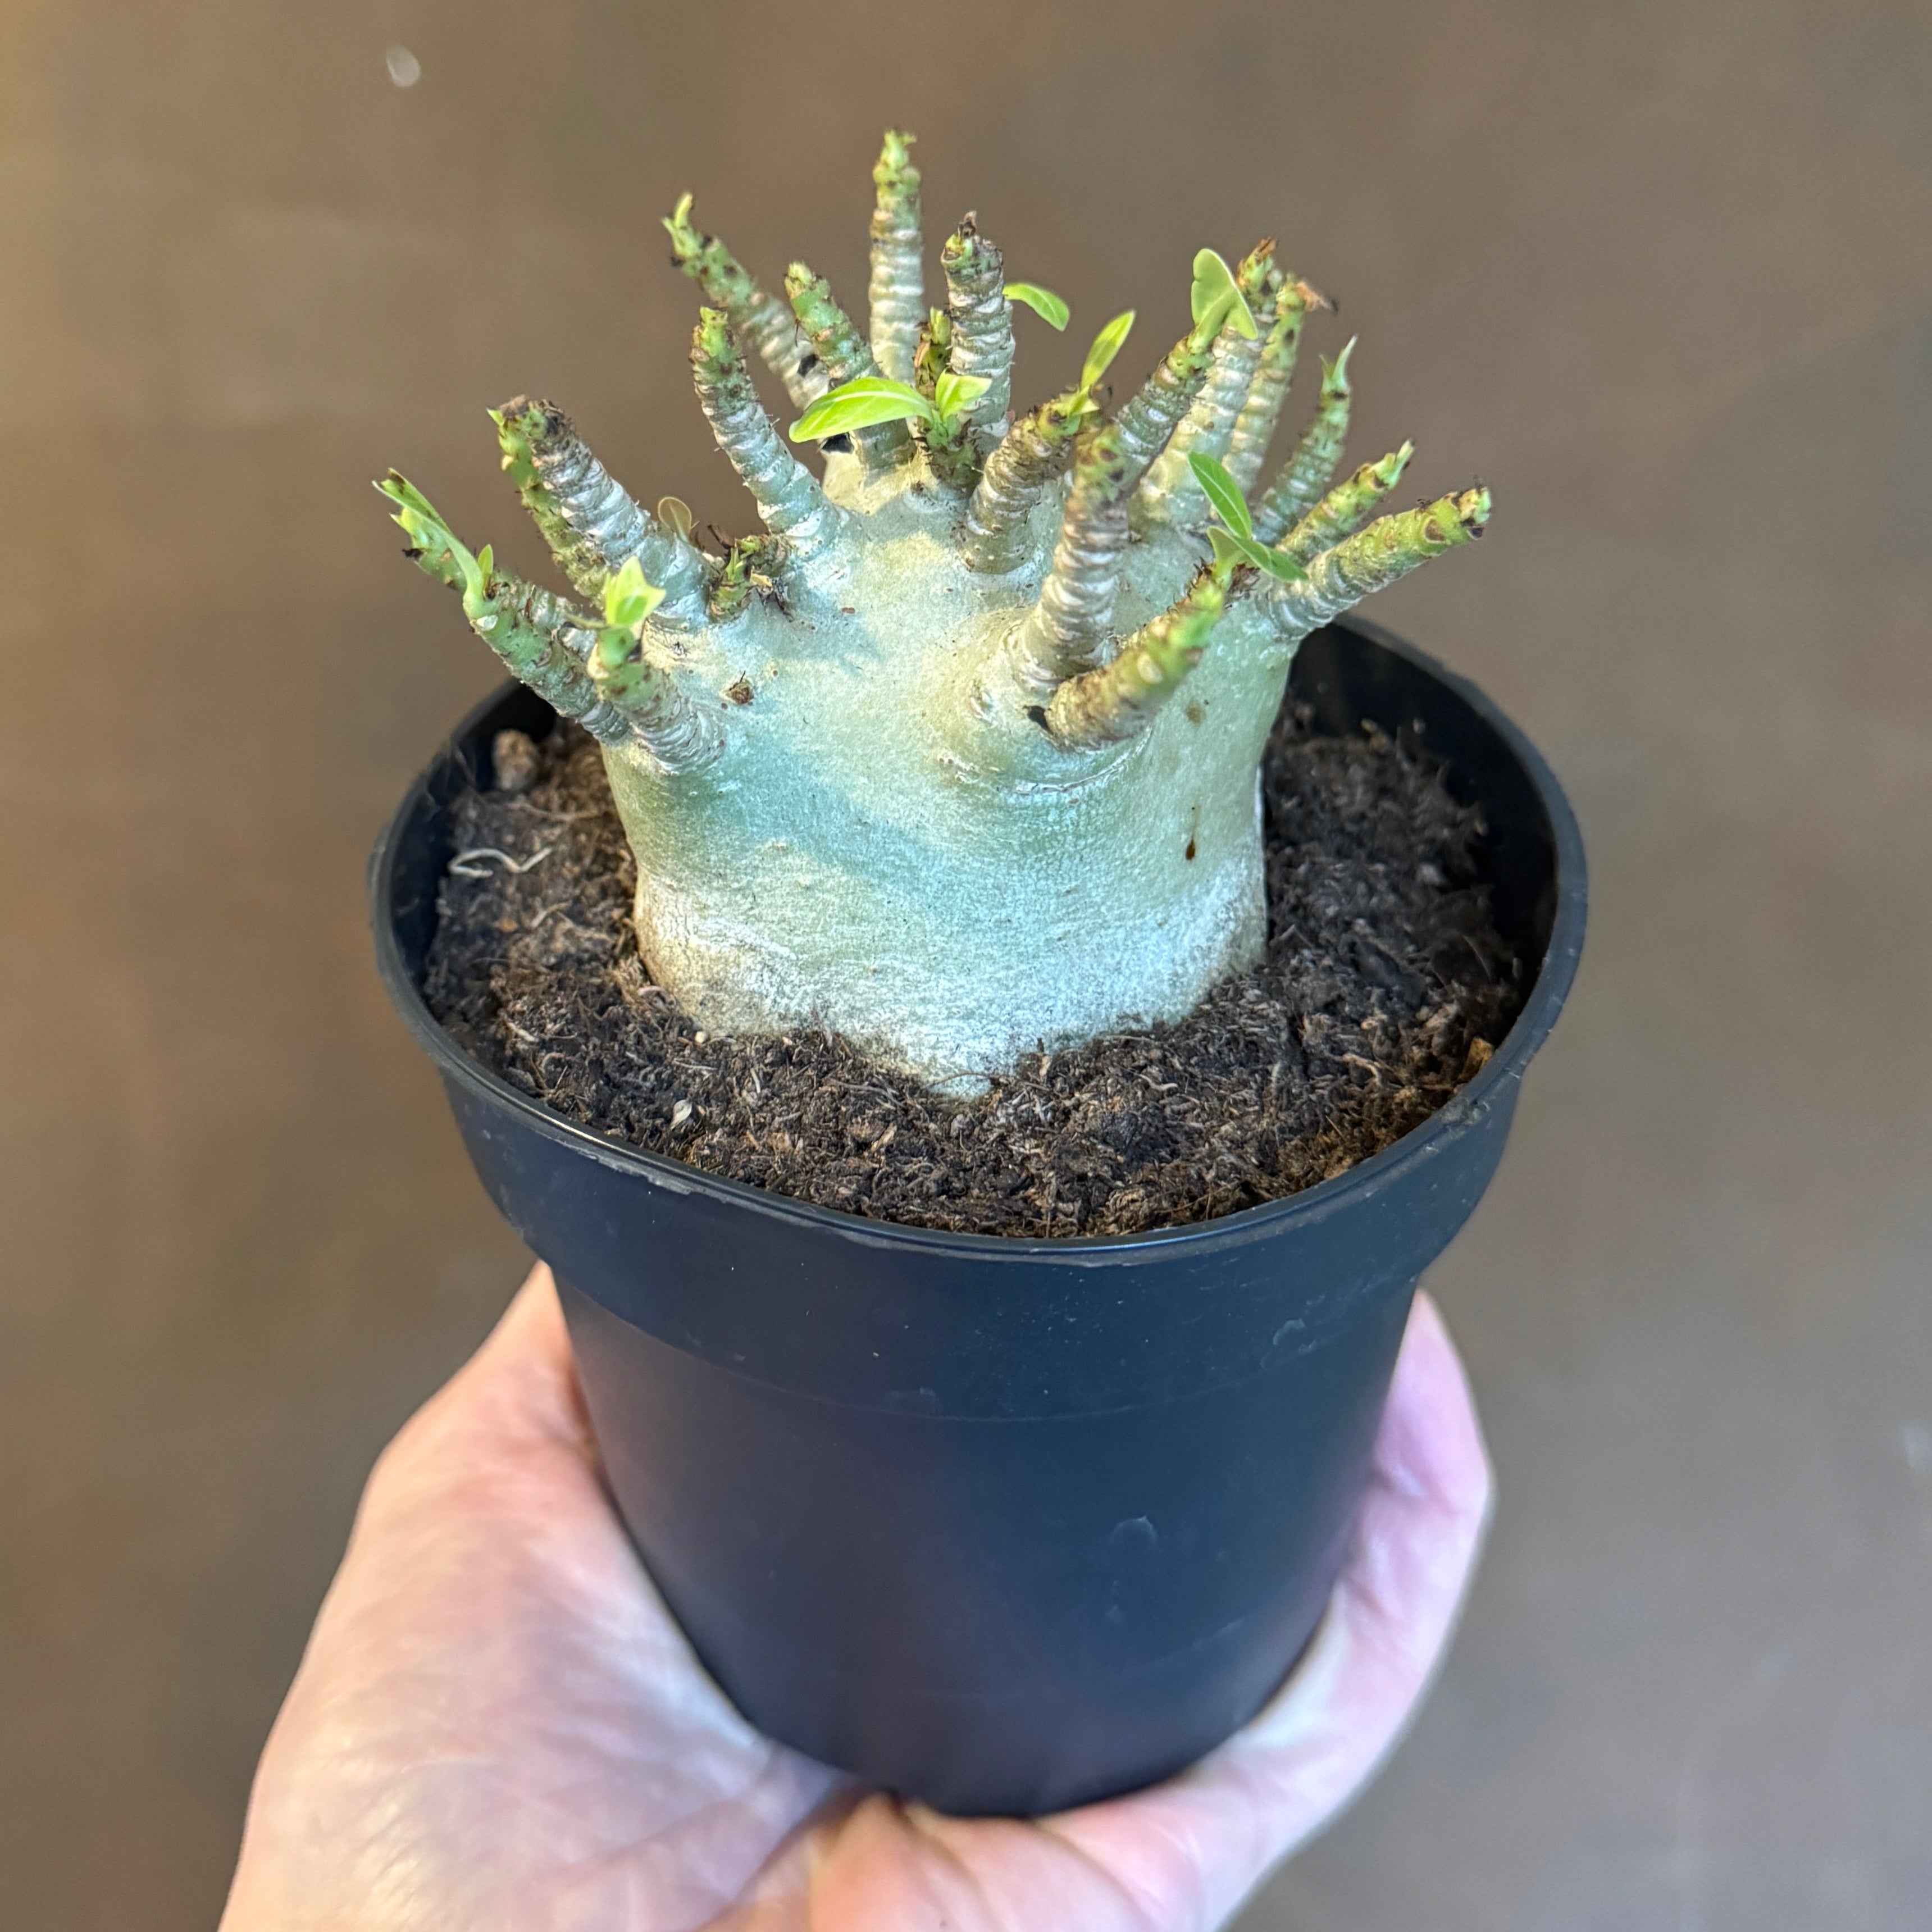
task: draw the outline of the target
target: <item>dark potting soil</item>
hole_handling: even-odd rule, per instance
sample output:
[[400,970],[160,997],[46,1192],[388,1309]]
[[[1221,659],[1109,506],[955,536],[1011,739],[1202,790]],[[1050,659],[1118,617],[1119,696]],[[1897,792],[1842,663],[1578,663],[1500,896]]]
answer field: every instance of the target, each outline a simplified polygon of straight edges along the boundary
[[1207,1219],[1292,1193],[1341,1173],[1422,1122],[1486,1060],[1520,1007],[1526,971],[1496,931],[1472,855],[1480,818],[1450,796],[1422,744],[1369,727],[1347,739],[1316,736],[1292,706],[1277,727],[1263,770],[1270,935],[1264,964],[1220,988],[1182,1023],[1029,1058],[976,1100],[950,1100],[814,1029],[776,1037],[712,1037],[695,1028],[650,980],[636,949],[630,911],[635,875],[594,742],[573,726],[540,746],[500,744],[499,782],[520,788],[466,794],[453,807],[458,854],[443,883],[424,991],[431,1010],[460,1045],[513,1084],[573,1121],[722,1175],[866,1216],[952,1230],[1024,1237],[1120,1234]]

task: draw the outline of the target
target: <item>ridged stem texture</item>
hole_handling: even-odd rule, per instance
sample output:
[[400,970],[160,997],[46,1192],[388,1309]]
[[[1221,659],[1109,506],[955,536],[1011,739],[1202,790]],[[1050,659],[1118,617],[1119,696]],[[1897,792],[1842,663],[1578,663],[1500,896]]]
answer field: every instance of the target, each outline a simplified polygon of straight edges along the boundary
[[824,392],[830,382],[787,305],[758,283],[719,238],[697,231],[688,220],[692,197],[686,194],[664,224],[672,239],[674,264],[698,284],[706,304],[724,311],[736,328],[782,382],[794,406],[803,410]]
[[1162,452],[1156,458],[1136,491],[1130,513],[1134,529],[1143,531],[1162,522],[1190,532],[1205,526],[1209,507],[1188,461],[1194,453],[1220,460],[1228,448],[1239,413],[1259,368],[1265,343],[1274,323],[1280,276],[1272,264],[1274,243],[1265,240],[1241,261],[1235,278],[1250,310],[1256,333],[1248,335],[1230,316],[1214,338],[1205,376],[1189,409]]
[[[785,288],[796,316],[833,387],[861,376],[875,376],[881,374],[871,350],[849,316],[832,295],[828,283],[802,262],[794,262],[788,271]],[[888,473],[912,459],[914,444],[904,422],[890,422],[850,432],[851,444],[866,475],[876,476]]]
[[1113,613],[1129,540],[1127,513],[1130,470],[1115,426],[1102,422],[1083,432],[1076,451],[1072,475],[1051,569],[1017,639],[1017,667],[1023,683],[1045,693],[1096,662],[1111,639]]
[[1039,406],[1015,422],[987,460],[968,508],[962,553],[968,567],[978,572],[998,574],[1018,568],[1032,553],[1031,517],[1050,482],[1064,471],[1070,459],[1082,413],[1069,394]]
[[1287,399],[1304,325],[1311,307],[1323,305],[1320,297],[1306,283],[1286,276],[1277,296],[1276,316],[1264,340],[1259,364],[1238,414],[1223,461],[1244,496],[1252,494]]
[[1348,427],[1352,397],[1347,368],[1355,343],[1352,340],[1332,362],[1323,359],[1324,379],[1316,413],[1294,452],[1252,513],[1255,536],[1264,543],[1273,544],[1321,499],[1340,464]]
[[1167,704],[1198,661],[1223,608],[1224,592],[1214,576],[1204,573],[1181,600],[1127,639],[1112,662],[1061,684],[1046,708],[1046,728],[1063,747],[1088,748],[1126,741],[1144,730]]
[[951,326],[950,369],[956,374],[984,378],[989,386],[965,412],[974,449],[983,460],[1004,436],[1010,404],[1014,341],[1010,304],[1004,293],[1004,259],[1000,250],[978,230],[976,218],[969,214],[944,246],[941,260],[948,290],[948,315]]
[[634,556],[650,582],[666,592],[656,618],[666,628],[691,632],[706,622],[706,570],[701,554],[678,532],[666,529],[636,502],[595,457],[566,412],[548,401],[518,398],[494,412],[505,466],[560,566],[580,595],[600,597],[605,581]]
[[784,538],[791,556],[806,566],[838,544],[848,525],[847,514],[829,500],[817,478],[790,452],[760,401],[729,322],[722,310],[701,310],[691,352],[694,384],[700,403],[718,443],[752,497],[758,514],[769,530]]
[[1271,580],[1259,596],[1277,633],[1298,638],[1328,622],[1368,596],[1390,586],[1423,563],[1479,536],[1489,517],[1490,502],[1488,490],[1479,488],[1405,512],[1384,516],[1311,560],[1303,578],[1291,584]]
[[1214,337],[1203,339],[1197,330],[1178,340],[1118,414],[1115,420],[1130,472],[1130,488],[1138,483],[1164,448],[1188,411],[1205,377],[1212,356]]
[[920,175],[908,155],[912,136],[888,131],[874,169],[875,203],[870,228],[869,335],[873,357],[880,372],[893,380],[910,382],[926,310],[923,280]]
[[674,673],[652,659],[642,639],[622,629],[607,628],[598,633],[586,660],[591,677],[600,695],[667,773],[688,772],[712,761],[722,749],[722,739],[715,714],[698,706],[680,687]]
[[1399,449],[1358,469],[1352,477],[1334,486],[1275,547],[1304,564],[1359,530],[1389,495],[1403,473],[1414,452],[1413,442],[1405,442]]

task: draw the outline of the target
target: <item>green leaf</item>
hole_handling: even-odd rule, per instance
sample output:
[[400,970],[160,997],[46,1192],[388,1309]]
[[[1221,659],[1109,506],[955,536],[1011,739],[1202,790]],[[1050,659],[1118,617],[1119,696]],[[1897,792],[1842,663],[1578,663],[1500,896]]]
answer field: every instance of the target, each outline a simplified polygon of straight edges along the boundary
[[1216,568],[1222,574],[1230,574],[1234,567],[1249,560],[1245,548],[1226,529],[1217,524],[1210,526],[1207,532]]
[[1004,284],[1004,292],[1009,300],[1024,303],[1058,332],[1064,329],[1070,316],[1070,308],[1064,298],[1049,290],[1030,283],[1009,281]]
[[606,625],[635,634],[664,598],[666,592],[646,581],[639,560],[633,555],[605,584],[602,594]]
[[1282,582],[1294,582],[1304,579],[1306,574],[1305,568],[1297,560],[1279,550],[1267,547],[1253,560],[1262,570]]
[[1210,527],[1208,534],[1217,568],[1226,573],[1238,563],[1246,563],[1280,580],[1291,582],[1301,579],[1306,574],[1300,564],[1284,553],[1269,548],[1251,536],[1242,536],[1217,525]]
[[1252,340],[1258,335],[1258,327],[1247,303],[1226,261],[1213,250],[1202,249],[1194,259],[1190,308],[1198,334],[1212,335],[1232,315],[1239,332]]
[[432,560],[445,556],[451,560],[461,579],[465,610],[472,614],[486,603],[490,568],[458,540],[429,500],[400,472],[392,470],[374,486],[398,507],[394,520],[410,539],[411,547]]
[[688,505],[676,496],[668,495],[660,499],[656,507],[656,518],[660,524],[674,530],[678,536],[688,541],[693,525],[693,514]]
[[989,378],[956,374],[949,370],[940,374],[935,381],[934,401],[941,420],[951,421],[992,387]]
[[828,392],[791,425],[789,433],[794,441],[813,441],[890,422],[918,418],[932,422],[938,416],[934,404],[910,386],[878,376],[860,376]]
[[1079,388],[1083,394],[1094,388],[1102,379],[1124,345],[1136,320],[1136,311],[1131,309],[1114,318],[1099,334],[1088,352],[1082,368]]
[[1252,539],[1252,519],[1240,489],[1224,465],[1212,457],[1198,452],[1189,454],[1190,466],[1213,509],[1231,532],[1240,538]]

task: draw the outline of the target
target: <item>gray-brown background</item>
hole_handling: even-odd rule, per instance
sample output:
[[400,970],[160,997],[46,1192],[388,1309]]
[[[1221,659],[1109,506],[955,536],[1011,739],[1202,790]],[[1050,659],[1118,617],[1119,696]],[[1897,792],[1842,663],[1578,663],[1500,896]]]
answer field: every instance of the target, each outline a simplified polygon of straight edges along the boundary
[[[1480,475],[1498,498],[1491,541],[1390,595],[1377,612],[1479,678],[1536,734],[1574,793],[1592,846],[1594,926],[1574,1005],[1532,1077],[1502,1176],[1434,1280],[1468,1355],[1501,1474],[1501,1515],[1470,1616],[1434,1702],[1382,1784],[1251,1908],[1249,1932],[1734,1932],[1922,1927],[1932,1891],[1932,1323],[1927,951],[1932,944],[1932,14],[1921,4],[1264,6],[694,7],[514,0],[10,0],[0,11],[0,622],[5,628],[0,1036],[0,1887],[7,1923],[44,1932],[207,1926],[218,1908],[250,1768],[378,1445],[486,1329],[524,1264],[468,1174],[433,1080],[382,1004],[362,922],[362,856],[408,775],[494,672],[446,603],[403,564],[366,479],[398,462],[458,520],[535,561],[497,473],[484,406],[526,388],[562,398],[636,488],[742,522],[685,382],[691,291],[668,271],[656,220],[681,188],[768,270],[801,252],[855,294],[877,130],[916,127],[934,221],[975,206],[1022,273],[1061,288],[1085,326],[1136,302],[1147,354],[1178,329],[1189,254],[1270,232],[1360,329],[1360,450],[1414,434],[1426,487]],[[1024,388],[1044,394],[1078,352],[1023,320]],[[410,91],[385,72],[392,44],[422,62]]]

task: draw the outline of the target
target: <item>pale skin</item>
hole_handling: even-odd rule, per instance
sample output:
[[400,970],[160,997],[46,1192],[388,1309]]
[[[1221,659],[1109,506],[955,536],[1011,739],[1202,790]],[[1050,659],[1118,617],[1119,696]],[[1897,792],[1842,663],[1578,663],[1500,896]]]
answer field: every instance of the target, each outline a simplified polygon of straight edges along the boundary
[[602,1484],[554,1286],[539,1266],[478,1355],[401,1431],[371,1474],[348,1550],[259,1767],[223,1932],[1204,1932],[1225,1924],[1267,1871],[1330,1821],[1370,1778],[1409,1721],[1450,1640],[1490,1508],[1491,1477],[1466,1378],[1433,1304],[1419,1297],[1402,1348],[1352,1555],[1312,1648],[1272,1703],[1244,1730],[1185,1774],[1148,1791],[1036,1822],[952,1820],[860,1787],[752,1731],[698,1666],[616,1520]]

